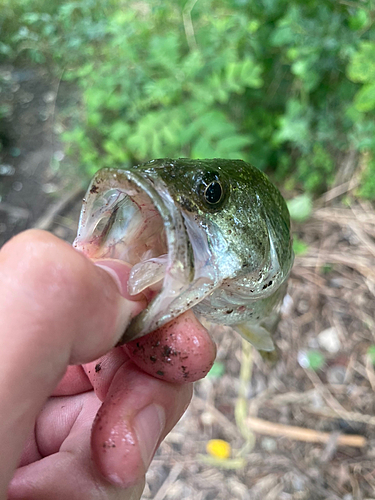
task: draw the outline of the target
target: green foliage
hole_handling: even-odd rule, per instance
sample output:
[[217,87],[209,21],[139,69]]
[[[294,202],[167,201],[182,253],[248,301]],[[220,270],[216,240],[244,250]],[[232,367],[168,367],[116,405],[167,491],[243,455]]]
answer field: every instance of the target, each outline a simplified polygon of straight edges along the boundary
[[361,197],[372,200],[375,200],[375,159],[373,156],[368,164],[368,165],[362,176],[362,182],[358,191],[358,193]]
[[304,154],[297,160],[297,168],[298,176],[300,180],[309,192],[319,191],[320,187],[326,185],[330,185],[334,180],[335,163],[332,157],[329,153],[329,149],[324,147],[322,144],[317,142],[318,143],[313,144],[310,154]]
[[221,378],[225,373],[225,364],[219,361],[215,361],[212,367],[208,373],[207,377],[209,378],[216,379]]
[[323,354],[319,351],[315,350],[310,350],[306,351],[301,351],[298,356],[298,360],[300,365],[304,368],[313,370],[317,371],[323,368],[325,364],[325,358]]
[[352,81],[364,83],[363,87],[356,93],[354,100],[354,105],[357,110],[361,112],[366,112],[375,109],[375,43],[371,42],[362,42],[357,52],[353,56],[347,70],[348,76]]
[[333,266],[330,264],[325,264],[321,267],[321,271],[323,275],[327,275],[331,273],[333,270]]
[[375,103],[375,41],[362,41],[357,50],[352,56],[350,63],[347,68],[347,76],[354,82],[362,83],[361,87],[356,93],[352,105],[347,108],[347,116],[353,120],[354,124],[352,135],[353,142],[360,152],[368,153],[369,159],[367,167],[364,171],[361,185],[358,191],[359,196],[370,199],[375,199],[375,125],[374,121]]
[[312,369],[312,370],[316,371],[324,367],[325,361],[324,355],[321,352],[313,350],[311,350],[306,353],[308,364],[308,368]]
[[[72,155],[90,173],[101,167],[140,162],[155,157],[240,157],[263,169],[271,169],[279,180],[291,187],[301,186],[311,193],[323,192],[334,180],[338,160],[351,148],[375,156],[375,41],[372,0],[365,0],[361,3],[312,0],[209,0],[194,2],[185,0],[129,2],[114,0],[70,0],[61,3],[44,0],[0,0],[4,4],[2,9],[0,58],[17,61],[27,57],[38,63],[48,63],[63,79],[77,82],[82,91],[82,104],[73,128],[64,135]],[[366,196],[375,196],[375,188],[368,185]],[[365,180],[373,171],[369,161],[369,170],[364,172]]]
[[313,206],[312,205],[312,200],[310,194],[303,194],[296,197],[288,201],[288,208],[291,218],[296,221],[302,222],[309,218],[311,214]]
[[367,351],[367,355],[369,358],[372,364],[375,366],[375,345],[371,345],[368,349]]
[[295,236],[293,236],[293,250],[296,256],[306,254],[309,248],[307,244]]

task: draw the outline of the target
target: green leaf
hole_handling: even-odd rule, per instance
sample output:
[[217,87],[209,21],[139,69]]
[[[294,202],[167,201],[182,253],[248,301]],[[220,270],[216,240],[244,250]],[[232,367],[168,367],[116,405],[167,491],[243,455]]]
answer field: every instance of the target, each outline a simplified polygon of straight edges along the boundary
[[309,350],[306,354],[308,365],[309,368],[315,371],[316,371],[320,369],[324,366],[325,362],[325,358],[323,354],[321,352],[313,350]]
[[325,264],[321,267],[321,271],[323,275],[326,275],[332,272],[333,268],[334,267],[330,264]]
[[287,202],[287,204],[291,218],[296,221],[301,222],[306,220],[311,216],[313,206],[311,196],[305,193],[305,194],[297,196]]
[[350,28],[354,30],[358,30],[362,29],[366,25],[369,20],[369,17],[367,13],[364,9],[358,8],[357,8],[354,15],[349,17],[349,24]]
[[240,81],[239,75],[241,70],[241,65],[237,62],[232,62],[227,65],[226,70],[226,84],[229,89],[234,92],[239,93],[243,90],[243,86]]
[[262,86],[263,82],[260,76],[262,70],[260,65],[255,63],[251,58],[248,57],[243,60],[229,63],[226,68],[226,85],[229,90],[238,93],[244,92],[245,88],[258,88]]
[[315,350],[310,350],[306,351],[299,351],[298,356],[298,361],[301,366],[306,369],[310,369],[316,371],[322,369],[325,363],[325,358],[323,354],[319,351]]
[[375,78],[375,42],[366,42],[361,43],[359,51],[354,54],[349,65],[348,64],[347,72],[348,78],[355,82],[373,82]]
[[129,136],[131,129],[131,127],[126,123],[121,120],[115,122],[111,125],[110,132],[111,139],[118,142],[125,141],[128,136]]
[[279,118],[279,131],[275,132],[274,139],[277,144],[287,141],[294,143],[302,148],[311,142],[309,138],[310,132],[311,110],[295,99],[289,99],[287,103],[287,108],[285,114]]
[[10,46],[0,41],[0,54],[5,55],[10,55],[12,52],[12,50]]
[[296,256],[306,254],[309,248],[309,247],[307,244],[295,236],[293,238],[293,250]]
[[216,378],[214,379],[220,378],[224,375],[225,371],[225,364],[219,361],[215,361],[212,367],[207,376],[209,378]]
[[275,46],[281,46],[286,45],[293,42],[295,37],[292,29],[287,19],[282,19],[278,24],[277,28],[272,32],[271,39],[271,44]]
[[367,355],[369,358],[372,364],[375,365],[375,345],[371,345],[368,349],[367,351]]
[[251,137],[237,134],[225,138],[218,140],[218,148],[222,151],[236,151],[240,150],[244,147],[249,145],[252,141]]
[[212,144],[206,137],[202,136],[197,139],[197,141],[192,145],[191,154],[191,158],[214,158],[218,156],[217,151]]
[[113,140],[108,140],[103,143],[103,145],[104,149],[118,161],[121,162],[126,162],[128,159],[128,155],[127,157],[126,151],[122,145]]
[[356,109],[361,112],[366,112],[371,110],[375,108],[375,83],[369,83],[371,84],[364,85],[360,91],[355,95],[354,101]]
[[261,75],[262,69],[260,65],[255,63],[256,62],[252,59],[248,57],[243,60],[241,66],[240,79],[244,86],[251,88],[259,88],[263,85],[263,81],[260,75]]

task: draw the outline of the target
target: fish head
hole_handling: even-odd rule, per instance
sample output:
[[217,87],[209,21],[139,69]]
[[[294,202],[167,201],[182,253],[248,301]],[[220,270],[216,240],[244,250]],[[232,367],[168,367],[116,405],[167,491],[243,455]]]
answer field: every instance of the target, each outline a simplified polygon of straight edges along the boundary
[[127,340],[139,337],[161,326],[191,307],[210,320],[220,319],[225,308],[232,303],[236,305],[238,313],[233,315],[231,321],[239,321],[246,317],[247,303],[272,294],[288,276],[292,259],[289,216],[283,197],[262,172],[240,160],[221,160],[160,159],[127,169],[103,169],[96,174],[89,188],[82,210],[78,234],[74,245],[89,256],[96,259],[111,258],[127,261],[132,267],[128,286],[131,295],[147,290],[152,296],[148,307],[133,320],[125,335]]

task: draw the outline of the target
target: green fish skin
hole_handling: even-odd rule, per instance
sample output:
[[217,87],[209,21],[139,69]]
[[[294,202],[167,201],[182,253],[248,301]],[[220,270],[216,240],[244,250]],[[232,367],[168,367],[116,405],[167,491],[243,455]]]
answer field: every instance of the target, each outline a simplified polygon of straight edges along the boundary
[[139,293],[147,288],[153,297],[149,306],[133,320],[123,337],[124,342],[142,336],[159,327],[190,308],[198,315],[214,323],[230,325],[259,349],[269,351],[273,349],[272,334],[275,329],[293,261],[290,219],[286,203],[277,189],[261,171],[240,160],[213,159],[197,160],[182,159],[159,159],[127,169],[102,169],[95,176],[88,190],[82,209],[78,234],[74,245],[89,256],[95,258],[113,258],[125,260],[133,266],[129,286],[130,293]]

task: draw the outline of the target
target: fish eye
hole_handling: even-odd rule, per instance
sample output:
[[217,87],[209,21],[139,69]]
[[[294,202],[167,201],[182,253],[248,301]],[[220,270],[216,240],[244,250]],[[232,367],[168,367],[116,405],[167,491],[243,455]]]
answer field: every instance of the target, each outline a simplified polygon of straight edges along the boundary
[[214,205],[218,204],[221,200],[223,195],[223,189],[221,183],[217,180],[215,180],[208,184],[204,191],[204,197],[206,202],[210,205]]
[[196,192],[205,208],[211,211],[215,211],[221,208],[227,197],[228,191],[227,183],[218,172],[212,171],[201,173],[196,178]]

